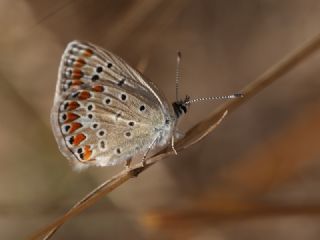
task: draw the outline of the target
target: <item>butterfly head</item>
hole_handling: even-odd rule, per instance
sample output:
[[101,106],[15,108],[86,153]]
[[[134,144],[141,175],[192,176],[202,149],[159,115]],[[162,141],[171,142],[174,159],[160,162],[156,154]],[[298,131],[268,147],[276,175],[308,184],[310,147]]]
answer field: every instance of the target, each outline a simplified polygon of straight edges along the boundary
[[177,119],[184,113],[186,113],[190,105],[190,98],[187,94],[184,100],[179,100],[172,103],[173,109]]

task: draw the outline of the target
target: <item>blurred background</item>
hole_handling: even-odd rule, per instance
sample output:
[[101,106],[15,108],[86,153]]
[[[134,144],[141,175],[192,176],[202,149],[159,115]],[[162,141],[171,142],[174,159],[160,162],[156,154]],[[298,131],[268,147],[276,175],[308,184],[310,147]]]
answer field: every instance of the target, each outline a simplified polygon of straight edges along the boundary
[[[239,0],[235,1],[209,0],[194,1],[188,0],[123,0],[113,1],[55,0],[0,0],[1,37],[0,42],[0,106],[3,111],[0,120],[0,151],[2,155],[0,173],[0,239],[23,239],[61,215],[83,196],[102,182],[121,170],[123,166],[104,168],[92,168],[79,173],[72,170],[68,162],[59,152],[52,133],[49,120],[61,54],[69,41],[76,39],[92,42],[116,53],[133,66],[144,66],[144,73],[160,87],[170,101],[174,100],[176,55],[178,49],[183,51],[181,93],[192,97],[225,95],[238,91],[287,54],[320,32],[320,2],[316,0]],[[320,52],[317,53],[229,115],[216,130],[202,141],[176,156],[164,160],[122,186],[63,226],[53,239],[188,239],[193,240],[320,239],[320,79]],[[215,109],[219,102],[193,104],[188,114],[181,122],[180,130],[184,132]]]

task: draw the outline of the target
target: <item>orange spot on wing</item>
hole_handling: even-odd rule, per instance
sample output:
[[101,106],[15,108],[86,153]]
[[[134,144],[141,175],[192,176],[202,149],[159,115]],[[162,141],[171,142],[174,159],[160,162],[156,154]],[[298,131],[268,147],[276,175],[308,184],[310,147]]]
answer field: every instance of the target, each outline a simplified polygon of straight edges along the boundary
[[86,136],[82,133],[80,133],[78,134],[74,137],[73,145],[75,146],[78,146],[80,143],[86,139]]
[[78,86],[84,83],[82,82],[84,81],[79,80],[72,80],[71,86]]
[[93,55],[93,51],[90,49],[85,49],[83,53],[83,54],[85,57],[89,57]]
[[67,117],[65,122],[71,122],[79,118],[80,116],[71,112],[68,112],[67,115]]
[[104,87],[100,85],[95,85],[97,86],[93,86],[92,89],[93,91],[98,92],[103,92],[104,91]]
[[73,122],[72,124],[71,122],[71,127],[69,131],[69,133],[72,133],[83,126],[82,124],[77,122]]
[[76,79],[80,79],[83,75],[82,71],[78,69],[74,69],[72,72],[71,78]]
[[73,102],[69,102],[67,106],[67,110],[74,110],[80,106],[79,103],[75,102],[77,101],[71,101]]
[[81,58],[77,59],[74,63],[74,67],[81,67],[87,63],[82,59]]
[[81,94],[78,95],[78,97],[80,100],[85,100],[89,98],[90,96],[91,98],[91,94],[87,91],[83,91],[79,93]]
[[90,146],[86,145],[85,147],[84,145],[83,156],[83,160],[87,160],[86,161],[90,160],[91,154],[92,156],[92,149],[91,151]]

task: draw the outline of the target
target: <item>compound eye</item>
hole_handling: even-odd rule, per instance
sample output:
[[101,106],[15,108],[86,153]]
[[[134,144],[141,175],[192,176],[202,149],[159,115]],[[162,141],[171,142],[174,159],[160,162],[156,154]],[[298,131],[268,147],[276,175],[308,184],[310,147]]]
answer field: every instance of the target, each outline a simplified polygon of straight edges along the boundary
[[165,125],[168,125],[170,123],[169,119],[166,119],[165,121]]

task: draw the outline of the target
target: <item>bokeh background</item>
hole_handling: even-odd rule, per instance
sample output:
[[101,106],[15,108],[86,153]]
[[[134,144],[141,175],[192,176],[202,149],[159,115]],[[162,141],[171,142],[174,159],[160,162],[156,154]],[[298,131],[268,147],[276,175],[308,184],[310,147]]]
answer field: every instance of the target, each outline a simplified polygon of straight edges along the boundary
[[[79,173],[73,171],[66,160],[59,152],[50,128],[49,115],[54,93],[58,66],[62,52],[69,41],[76,39],[93,42],[119,55],[132,65],[144,68],[144,73],[160,87],[171,102],[174,98],[174,88],[176,53],[178,49],[183,52],[181,92],[195,97],[224,95],[236,92],[305,41],[320,32],[320,2],[316,0],[236,0],[232,1],[214,0],[144,0],[93,1],[77,0],[0,0],[0,37],[0,105],[2,112],[0,119],[0,150],[1,154],[0,181],[0,239],[24,239],[65,212],[74,203],[99,184],[121,170],[122,166],[106,168],[92,168]],[[320,68],[320,53],[314,55],[228,116],[215,131],[201,142],[176,156],[160,162],[138,177],[128,182],[63,226],[53,239],[189,239],[195,240],[320,239]],[[185,131],[214,110],[220,102],[194,104],[180,126],[181,131]]]

